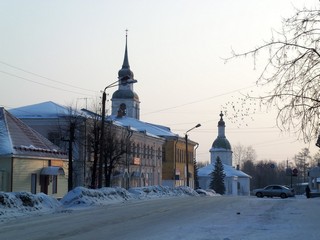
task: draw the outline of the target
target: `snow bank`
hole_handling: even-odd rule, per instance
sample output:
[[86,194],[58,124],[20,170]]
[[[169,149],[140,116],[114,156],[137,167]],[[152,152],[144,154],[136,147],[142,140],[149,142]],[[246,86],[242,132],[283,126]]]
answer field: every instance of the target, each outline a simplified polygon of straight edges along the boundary
[[[69,192],[59,201],[55,198],[42,193],[34,194],[27,192],[0,192],[0,221],[3,221],[21,216],[51,212],[61,211],[61,209],[84,207],[99,205],[103,205],[115,203],[122,203],[129,200],[139,200],[169,197],[196,196],[200,196],[197,192],[189,187],[184,187],[184,186],[173,188],[162,186],[151,186],[147,187],[141,187],[131,188],[128,190],[119,187],[113,188],[89,189],[82,187],[77,187]],[[201,191],[201,195],[215,196],[206,190],[204,195]]]
[[123,202],[132,199],[132,200],[136,199],[137,200],[157,198],[166,197],[172,197],[188,195],[189,196],[200,196],[197,192],[192,189],[188,187],[181,187],[171,188],[163,186],[149,186],[147,187],[140,187],[130,188],[128,191],[122,188],[109,188],[93,189],[89,189],[82,187],[78,187],[68,193],[61,200],[61,204],[66,207],[83,207],[95,205],[101,205],[113,203]]
[[2,221],[6,218],[11,218],[21,216],[41,213],[54,211],[61,206],[58,200],[43,193],[33,194],[26,192],[9,192],[11,193],[4,192],[0,192],[0,220]]
[[82,187],[77,187],[71,191],[66,194],[61,200],[61,204],[66,207],[84,206],[100,205],[112,203],[122,202],[131,198],[132,198],[128,191],[122,188],[109,188],[93,189],[89,189]]
[[172,188],[164,186],[147,186],[149,187],[144,187],[130,188],[129,191],[131,194],[133,198],[142,199],[147,199],[165,197],[172,197],[188,195],[191,196],[198,196],[199,194],[195,191],[192,189],[188,187],[178,187]]

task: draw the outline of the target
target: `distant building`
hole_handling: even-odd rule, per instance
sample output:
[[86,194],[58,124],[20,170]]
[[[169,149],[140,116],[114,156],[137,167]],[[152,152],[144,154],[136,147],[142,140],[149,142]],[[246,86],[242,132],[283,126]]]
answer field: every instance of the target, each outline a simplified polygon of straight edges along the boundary
[[35,193],[41,192],[58,197],[62,197],[66,192],[68,188],[68,155],[47,139],[2,108],[0,108],[0,191],[11,192],[16,192],[25,191]]
[[223,164],[224,168],[224,172],[226,176],[224,180],[225,182],[226,194],[233,195],[250,195],[250,176],[239,170],[235,169],[232,165],[232,152],[231,145],[226,137],[225,132],[225,123],[223,119],[223,115],[221,111],[220,115],[220,119],[218,123],[218,136],[214,141],[210,150],[210,164],[198,170],[198,174],[199,182],[200,187],[204,189],[208,189],[211,181],[211,174],[214,169],[214,167],[217,157],[219,157]]

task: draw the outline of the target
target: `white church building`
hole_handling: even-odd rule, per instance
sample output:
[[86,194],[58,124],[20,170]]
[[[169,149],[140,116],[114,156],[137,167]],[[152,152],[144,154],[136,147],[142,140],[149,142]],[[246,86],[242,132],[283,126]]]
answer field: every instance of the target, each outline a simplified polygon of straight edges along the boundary
[[218,123],[218,136],[214,141],[210,150],[210,164],[198,170],[199,186],[203,189],[208,189],[211,181],[211,173],[213,172],[215,164],[217,157],[219,157],[223,164],[225,176],[224,182],[226,191],[225,194],[230,195],[250,195],[250,176],[243,172],[237,169],[232,166],[232,153],[231,145],[225,135],[225,123],[223,119],[223,114],[221,111],[220,115],[220,119]]

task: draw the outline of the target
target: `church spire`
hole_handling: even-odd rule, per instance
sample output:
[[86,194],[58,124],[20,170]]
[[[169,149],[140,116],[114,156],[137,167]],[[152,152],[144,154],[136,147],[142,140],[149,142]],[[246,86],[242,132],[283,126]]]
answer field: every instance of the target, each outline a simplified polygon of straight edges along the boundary
[[130,68],[128,57],[127,39],[128,37],[128,30],[126,30],[126,36],[125,51],[123,63],[122,67],[120,70],[119,69],[118,76],[120,80],[124,78],[134,79],[134,75]]

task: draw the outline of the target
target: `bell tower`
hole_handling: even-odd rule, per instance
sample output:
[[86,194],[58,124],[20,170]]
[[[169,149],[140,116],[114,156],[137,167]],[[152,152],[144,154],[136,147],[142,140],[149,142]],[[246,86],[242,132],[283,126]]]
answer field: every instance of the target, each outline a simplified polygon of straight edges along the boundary
[[137,82],[134,79],[134,75],[130,68],[128,57],[127,41],[128,37],[127,31],[126,29],[126,34],[125,51],[123,63],[121,68],[118,73],[119,83],[118,90],[113,93],[111,101],[112,101],[112,115],[117,115],[118,117],[122,117],[127,116],[133,118],[140,119],[140,103],[138,95],[134,92],[133,87],[133,83]]

